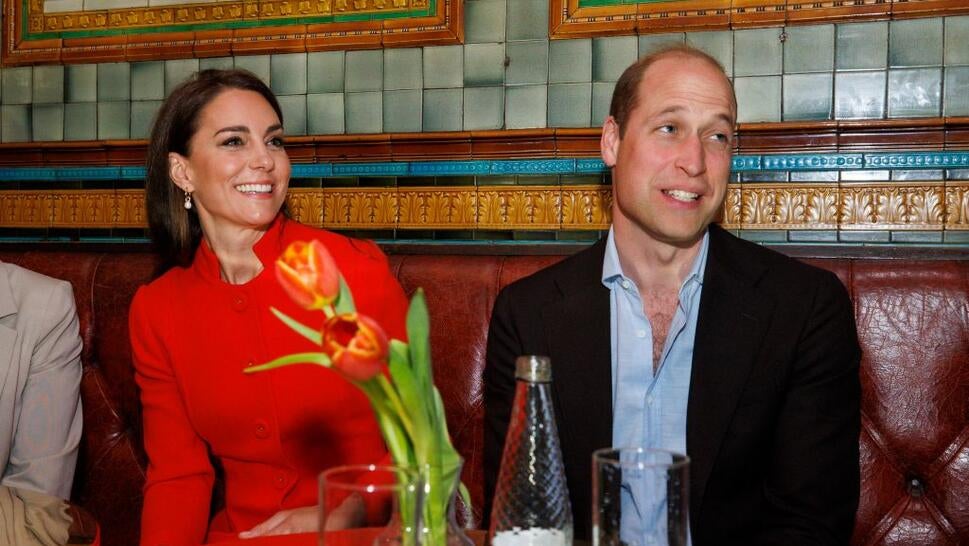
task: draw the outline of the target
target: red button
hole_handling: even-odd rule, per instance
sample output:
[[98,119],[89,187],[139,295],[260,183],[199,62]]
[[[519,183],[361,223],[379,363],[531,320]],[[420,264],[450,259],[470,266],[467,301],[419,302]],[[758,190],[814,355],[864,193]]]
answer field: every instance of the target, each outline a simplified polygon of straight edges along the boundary
[[274,478],[273,483],[274,487],[278,489],[282,489],[286,487],[287,477],[282,473],[277,473]]
[[232,307],[238,312],[241,312],[247,309],[248,305],[248,299],[246,295],[242,294],[238,294],[233,297]]
[[254,432],[255,436],[260,439],[267,439],[270,435],[268,424],[262,420],[255,421]]

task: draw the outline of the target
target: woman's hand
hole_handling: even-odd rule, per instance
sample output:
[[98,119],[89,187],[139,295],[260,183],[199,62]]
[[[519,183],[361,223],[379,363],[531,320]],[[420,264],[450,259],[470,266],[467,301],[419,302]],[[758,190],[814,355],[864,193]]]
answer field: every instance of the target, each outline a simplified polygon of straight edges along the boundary
[[299,508],[280,511],[266,520],[247,531],[239,533],[239,539],[246,539],[264,536],[314,532],[319,530],[319,516],[318,507],[313,506]]

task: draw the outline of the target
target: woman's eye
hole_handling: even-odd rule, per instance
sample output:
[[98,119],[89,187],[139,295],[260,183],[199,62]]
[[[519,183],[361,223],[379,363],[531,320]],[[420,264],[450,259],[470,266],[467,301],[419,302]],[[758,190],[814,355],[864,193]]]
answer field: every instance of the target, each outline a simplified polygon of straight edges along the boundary
[[224,140],[222,143],[223,146],[228,146],[233,147],[242,145],[243,141],[240,137],[236,136],[232,136]]
[[284,147],[284,139],[281,137],[275,137],[271,139],[270,139],[268,143],[269,145],[273,147],[280,148]]

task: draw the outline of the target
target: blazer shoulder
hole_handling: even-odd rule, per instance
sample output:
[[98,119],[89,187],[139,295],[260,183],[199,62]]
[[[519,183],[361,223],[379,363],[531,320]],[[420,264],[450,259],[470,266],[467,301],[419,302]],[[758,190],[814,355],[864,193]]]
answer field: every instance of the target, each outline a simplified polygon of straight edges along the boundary
[[561,295],[572,290],[587,288],[591,283],[600,282],[605,245],[605,239],[600,241],[562,260],[515,281],[506,286],[502,291],[517,298],[533,301],[537,300],[547,300]]
[[73,294],[70,282],[54,278],[22,267],[7,263],[0,263],[0,268],[6,276],[13,294],[14,300],[20,312],[43,308],[50,303],[58,303],[63,302],[65,307],[74,308]]

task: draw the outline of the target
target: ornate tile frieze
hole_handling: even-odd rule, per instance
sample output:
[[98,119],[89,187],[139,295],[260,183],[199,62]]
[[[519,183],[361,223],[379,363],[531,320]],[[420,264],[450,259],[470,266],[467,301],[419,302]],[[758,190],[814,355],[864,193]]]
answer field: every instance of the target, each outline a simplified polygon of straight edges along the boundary
[[939,229],[944,225],[946,205],[943,182],[885,183],[845,183],[841,185],[841,206],[839,226],[842,229],[869,229],[924,230]]

